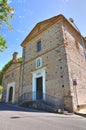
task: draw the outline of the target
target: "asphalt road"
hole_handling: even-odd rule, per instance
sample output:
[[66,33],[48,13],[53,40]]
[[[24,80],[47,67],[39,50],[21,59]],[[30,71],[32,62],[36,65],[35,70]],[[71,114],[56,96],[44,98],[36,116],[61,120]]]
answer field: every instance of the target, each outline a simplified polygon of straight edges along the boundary
[[32,110],[25,109],[18,107],[10,105],[0,104],[0,130],[86,130],[86,118],[84,117],[78,116],[73,114],[71,115],[56,114],[43,112]]

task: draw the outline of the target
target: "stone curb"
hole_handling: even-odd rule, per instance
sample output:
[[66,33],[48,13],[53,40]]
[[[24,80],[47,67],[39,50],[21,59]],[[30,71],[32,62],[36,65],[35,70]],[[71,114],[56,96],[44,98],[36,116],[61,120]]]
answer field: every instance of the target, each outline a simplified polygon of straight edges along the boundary
[[79,113],[75,112],[75,114],[81,116],[86,117],[86,114],[83,113]]

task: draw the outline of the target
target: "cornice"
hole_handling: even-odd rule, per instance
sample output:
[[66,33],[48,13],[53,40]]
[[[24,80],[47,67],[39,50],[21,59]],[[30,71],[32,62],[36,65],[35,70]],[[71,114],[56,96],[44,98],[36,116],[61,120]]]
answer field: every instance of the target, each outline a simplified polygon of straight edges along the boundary
[[[59,19],[60,21],[63,17],[63,15],[59,15],[57,16],[56,16],[52,18],[45,20],[37,24],[36,25],[32,30],[27,36],[24,40],[21,45],[22,46],[24,47],[27,43],[27,42],[32,40],[32,39],[36,37],[43,32],[53,25],[57,22],[59,22]],[[42,28],[41,28],[44,24],[45,26]]]
[[[67,25],[73,32],[75,34],[80,38],[81,36],[79,32],[73,27],[75,26],[71,26],[73,25],[61,14],[57,16],[51,18],[38,23],[36,25],[32,30],[27,36],[21,44],[21,46],[24,46],[22,47],[26,46],[27,42],[31,41],[32,40],[43,32],[46,31],[46,30],[57,22],[61,21],[60,20],[64,21],[62,22]],[[82,37],[86,45],[86,41],[83,37],[82,35]],[[42,28],[41,28],[44,24],[45,26]]]

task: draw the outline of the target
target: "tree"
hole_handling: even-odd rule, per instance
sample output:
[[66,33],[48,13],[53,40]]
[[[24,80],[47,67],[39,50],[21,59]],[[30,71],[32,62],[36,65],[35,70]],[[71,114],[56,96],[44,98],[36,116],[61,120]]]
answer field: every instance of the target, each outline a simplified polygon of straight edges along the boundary
[[[14,15],[14,8],[10,7],[8,3],[8,0],[0,0],[0,29],[3,25],[3,23],[7,23],[6,24],[9,28],[10,30],[11,25],[9,21],[9,19],[12,19]],[[7,48],[6,44],[6,40],[3,39],[2,35],[0,35],[0,52],[1,52],[6,48]]]
[[2,90],[3,88],[1,84],[2,84],[2,71],[0,71],[0,100],[2,95]]
[[2,85],[2,71],[0,71],[0,85]]
[[0,52],[3,52],[4,49],[7,48],[6,43],[6,39],[5,41],[2,37],[2,35],[0,35]]
[[8,4],[8,0],[0,0],[0,24],[1,26],[3,21],[4,22],[7,24],[8,27],[10,25],[9,20],[11,18],[14,16],[14,8],[9,6]]
[[[9,67],[13,62],[11,59],[7,64],[6,63],[2,69],[1,71],[0,69],[0,85],[2,85],[2,82],[3,74]],[[22,62],[22,57],[20,57],[19,59],[18,57],[18,62]]]
[[[2,91],[3,88],[0,84],[0,94],[1,96]],[[0,95],[0,99],[1,97]]]

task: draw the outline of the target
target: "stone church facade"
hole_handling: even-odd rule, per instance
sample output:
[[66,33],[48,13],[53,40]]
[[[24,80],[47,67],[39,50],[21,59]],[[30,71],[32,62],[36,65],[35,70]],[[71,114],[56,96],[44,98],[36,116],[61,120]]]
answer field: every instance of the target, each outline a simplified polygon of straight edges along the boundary
[[[20,63],[16,62],[11,65],[4,74],[3,77],[3,101],[6,102],[10,102],[10,98],[9,94],[11,90],[9,89],[13,88],[11,96],[12,103],[15,103],[27,101],[36,101],[40,100],[41,101],[50,102],[54,104],[54,106],[60,107],[67,110],[71,111],[75,111],[79,105],[86,105],[86,67],[85,47],[84,50],[83,48],[83,44],[86,48],[86,42],[83,37],[83,42],[82,42],[82,38],[80,34],[69,22],[63,15],[59,15],[54,17],[47,20],[41,22],[37,24],[25,39],[22,43],[21,45],[23,49],[22,56],[22,63]],[[9,77],[5,78],[6,73],[10,73],[14,72],[15,78]]]

